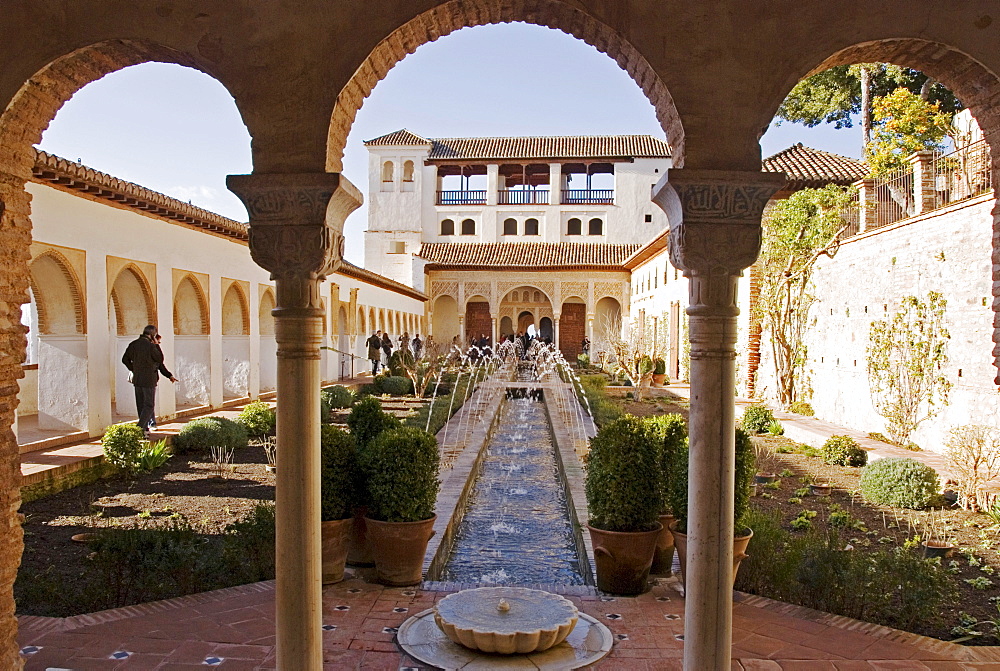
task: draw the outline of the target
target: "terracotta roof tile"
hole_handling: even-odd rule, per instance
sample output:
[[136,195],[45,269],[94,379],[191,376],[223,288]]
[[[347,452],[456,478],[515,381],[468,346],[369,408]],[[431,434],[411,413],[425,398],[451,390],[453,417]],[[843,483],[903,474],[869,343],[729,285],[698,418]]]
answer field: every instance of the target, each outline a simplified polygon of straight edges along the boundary
[[666,142],[648,135],[519,137],[423,138],[403,129],[365,142],[366,146],[397,146],[431,145],[429,160],[572,159],[616,159],[649,157],[666,158],[670,156],[670,148]]
[[431,141],[415,134],[404,128],[364,142],[365,146],[419,146],[431,144]]
[[761,169],[766,172],[785,172],[788,182],[785,188],[793,190],[810,187],[817,187],[832,183],[847,185],[864,177],[868,172],[867,166],[862,162],[839,155],[808,147],[799,143],[763,160]]
[[542,268],[565,267],[600,267],[620,270],[623,262],[639,248],[639,244],[620,244],[552,242],[533,242],[529,243],[423,243],[419,255],[430,264],[459,267],[490,267],[501,268],[522,267]]

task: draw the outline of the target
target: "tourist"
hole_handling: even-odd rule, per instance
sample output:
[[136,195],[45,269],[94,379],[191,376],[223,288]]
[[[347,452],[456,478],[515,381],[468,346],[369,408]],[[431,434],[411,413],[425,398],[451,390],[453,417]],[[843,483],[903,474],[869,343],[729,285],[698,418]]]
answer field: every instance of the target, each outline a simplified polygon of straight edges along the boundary
[[377,376],[381,353],[381,345],[380,330],[376,330],[366,342],[368,350],[368,357],[372,364],[372,377]]
[[590,346],[590,340],[588,336],[584,336],[582,341],[581,348],[582,353],[589,356]]
[[393,347],[392,340],[387,331],[382,335],[381,348],[385,358],[384,367],[388,367],[391,359]]
[[403,334],[399,336],[399,351],[408,351],[410,348],[410,339],[407,331],[403,333]]
[[412,345],[413,354],[415,359],[419,359],[423,345],[418,332],[411,341]]
[[[160,353],[161,362],[158,367],[159,373],[168,379],[173,383],[177,383],[177,380],[169,370],[165,366],[163,362],[162,364],[163,357],[161,345],[162,336],[158,333],[154,336],[154,343],[157,349]],[[152,430],[156,430],[155,413],[150,428]]]
[[[140,336],[129,344],[122,358],[122,362],[130,372],[129,378],[134,387],[138,418],[137,425],[148,433],[155,424],[155,398],[156,388],[163,363],[162,351],[156,343],[157,330],[154,325],[147,325]],[[177,380],[164,368],[163,369],[172,382]]]

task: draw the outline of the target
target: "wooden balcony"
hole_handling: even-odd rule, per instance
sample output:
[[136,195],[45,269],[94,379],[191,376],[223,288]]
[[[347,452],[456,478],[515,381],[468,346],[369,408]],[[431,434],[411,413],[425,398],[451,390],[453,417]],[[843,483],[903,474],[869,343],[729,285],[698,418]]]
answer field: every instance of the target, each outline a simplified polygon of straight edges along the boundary
[[610,205],[614,204],[614,189],[600,190],[588,190],[562,190],[562,204],[591,204]]
[[487,190],[449,190],[447,191],[437,191],[436,205],[485,205],[487,202]]
[[524,204],[545,205],[549,204],[549,189],[541,190],[513,189],[511,190],[502,190],[498,191],[498,204],[516,204],[520,205]]

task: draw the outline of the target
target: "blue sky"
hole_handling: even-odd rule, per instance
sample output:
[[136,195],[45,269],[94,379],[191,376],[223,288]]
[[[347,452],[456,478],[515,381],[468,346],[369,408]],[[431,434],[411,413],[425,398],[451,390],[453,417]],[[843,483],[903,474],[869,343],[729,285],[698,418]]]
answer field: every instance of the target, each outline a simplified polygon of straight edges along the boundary
[[[403,127],[426,137],[496,135],[649,134],[664,138],[651,105],[637,86],[607,55],[561,32],[523,23],[464,29],[422,47],[392,69],[361,108],[350,134],[344,162],[344,173],[366,194],[367,154],[361,142]],[[250,138],[230,95],[218,82],[197,71],[168,64],[146,64],[121,70],[83,88],[61,109],[44,135],[39,148],[245,222],[247,213],[238,199],[225,188],[225,175],[251,171]],[[797,142],[856,158],[860,152],[859,129],[806,128],[787,123],[771,127],[762,139],[762,156],[768,156]],[[364,207],[352,214],[345,226],[348,259],[359,264],[363,261],[363,235],[368,211]]]

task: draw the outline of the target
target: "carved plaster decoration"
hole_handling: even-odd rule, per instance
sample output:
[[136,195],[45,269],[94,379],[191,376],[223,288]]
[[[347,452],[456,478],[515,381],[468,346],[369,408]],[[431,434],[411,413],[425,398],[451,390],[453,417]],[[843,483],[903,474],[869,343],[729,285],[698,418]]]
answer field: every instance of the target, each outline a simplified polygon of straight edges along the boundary
[[436,280],[431,283],[430,297],[432,301],[442,296],[449,296],[455,299],[457,303],[458,297],[458,281],[448,281]]
[[593,283],[593,297],[596,302],[605,297],[610,297],[616,299],[624,307],[624,289],[625,281],[603,281]]
[[588,282],[561,282],[561,293],[559,302],[561,303],[568,297],[577,296],[585,301],[588,300]]
[[481,295],[487,298],[491,305],[493,304],[494,300],[492,294],[490,282],[465,282],[465,295],[466,299],[476,295]]

